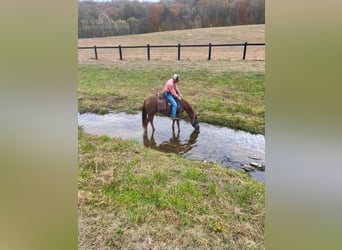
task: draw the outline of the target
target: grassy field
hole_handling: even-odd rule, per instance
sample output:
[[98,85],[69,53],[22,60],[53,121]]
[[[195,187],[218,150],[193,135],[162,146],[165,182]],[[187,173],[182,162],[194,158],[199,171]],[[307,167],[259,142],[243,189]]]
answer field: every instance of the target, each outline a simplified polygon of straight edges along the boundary
[[[208,45],[209,43],[216,44],[231,44],[256,43],[265,43],[265,24],[250,25],[223,27],[205,28],[197,29],[160,32],[144,34],[113,37],[79,39],[78,44],[79,47],[108,46],[116,46],[120,45],[124,46],[133,45],[176,45],[179,43],[183,45],[191,45],[195,44]],[[102,65],[111,65],[119,61],[119,54],[118,49],[98,49],[98,61],[94,60],[95,56],[93,48],[92,50],[79,50],[78,57],[79,64]],[[243,55],[243,47],[212,47],[212,60],[241,60]],[[208,57],[208,47],[192,48],[181,48],[181,59],[196,61],[199,60],[206,60]],[[177,60],[177,48],[151,48],[151,60]],[[139,49],[122,49],[123,59],[128,61],[141,60],[146,61],[147,57],[146,48]],[[246,57],[247,60],[265,60],[265,46],[248,46]]]
[[265,216],[264,201],[264,185],[244,173],[224,168],[214,163],[191,161],[175,154],[166,154],[144,147],[136,142],[122,141],[103,136],[87,135],[79,128],[79,249],[213,249],[265,249],[264,242],[264,222]]
[[[185,99],[190,103],[199,116],[200,121],[256,133],[264,134],[265,124],[265,107],[264,103],[265,81],[265,76],[263,72],[237,71],[221,70],[211,63],[206,66],[187,61],[173,64],[161,63],[154,65],[139,65],[139,62],[114,65],[110,67],[101,67],[85,66],[79,68],[79,112],[86,112],[105,113],[111,110],[124,111],[130,113],[140,111],[144,98],[162,91],[165,81],[172,77],[173,72],[177,72],[181,79],[179,86]],[[184,119],[188,118],[184,114]]]
[[[264,236],[265,205],[264,184],[253,179],[243,172],[226,168],[214,163],[191,161],[175,154],[165,154],[145,147],[136,142],[113,139],[106,136],[97,136],[85,134],[80,127],[78,144],[79,150],[78,209],[79,249],[261,249],[265,249]],[[265,105],[264,101],[265,81],[265,63],[263,59],[241,61],[237,59],[226,59],[224,52],[213,54],[215,60],[209,61],[199,57],[197,52],[188,52],[188,58],[177,61],[166,53],[162,57],[148,61],[137,52],[123,61],[114,60],[112,53],[100,54],[100,59],[96,61],[92,55],[79,51],[78,88],[79,112],[105,113],[111,110],[123,111],[133,113],[140,111],[144,97],[162,91],[165,81],[171,77],[173,73],[178,73],[182,79],[179,85],[185,99],[189,101],[199,116],[200,121],[263,134],[265,130]],[[181,43],[196,44],[210,42],[214,43],[231,42],[263,42],[264,32],[264,25],[256,26],[228,27],[186,31],[179,31],[110,38],[85,39],[79,40],[79,46],[118,45]],[[259,57],[263,52],[257,51],[253,56]],[[218,55],[225,57],[220,59]]]

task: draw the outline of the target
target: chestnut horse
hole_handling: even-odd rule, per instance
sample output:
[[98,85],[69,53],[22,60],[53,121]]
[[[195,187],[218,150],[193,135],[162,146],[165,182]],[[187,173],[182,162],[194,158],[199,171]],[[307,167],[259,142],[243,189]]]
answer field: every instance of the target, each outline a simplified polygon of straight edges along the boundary
[[[155,94],[154,96],[150,96],[146,98],[145,98],[142,109],[142,126],[145,132],[147,131],[147,127],[149,122],[150,122],[153,130],[154,132],[155,128],[153,122],[154,116],[157,112],[161,114],[167,115],[171,115],[166,110],[162,111],[158,110],[157,107],[157,98],[158,98]],[[178,131],[180,131],[179,120],[180,113],[181,115],[185,110],[190,119],[191,123],[191,124],[195,129],[199,129],[199,124],[197,116],[194,112],[190,104],[182,98],[180,102],[180,107],[177,107],[177,111],[176,116],[178,119],[173,121],[172,126],[173,131],[174,129],[174,125],[176,120],[177,122]],[[166,102],[166,97],[165,100]]]

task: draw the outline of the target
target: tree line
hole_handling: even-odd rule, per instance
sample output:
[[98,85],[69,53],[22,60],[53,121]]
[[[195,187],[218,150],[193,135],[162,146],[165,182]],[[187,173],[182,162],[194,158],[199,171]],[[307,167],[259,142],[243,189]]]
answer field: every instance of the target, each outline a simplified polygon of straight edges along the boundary
[[114,36],[176,30],[225,26],[255,24],[265,24],[265,0],[162,0],[157,3],[133,1],[115,0],[106,2],[78,1],[78,38],[84,38]]

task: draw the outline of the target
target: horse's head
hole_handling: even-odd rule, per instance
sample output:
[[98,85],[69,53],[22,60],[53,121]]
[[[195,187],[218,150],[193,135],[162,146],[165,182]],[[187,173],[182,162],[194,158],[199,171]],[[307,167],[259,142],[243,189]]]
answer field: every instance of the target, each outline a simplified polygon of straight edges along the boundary
[[191,122],[191,125],[197,130],[200,128],[197,115],[195,114]]
[[182,98],[181,101],[181,103],[184,109],[187,113],[188,114],[190,119],[191,119],[191,124],[197,131],[199,128],[198,115],[195,114],[190,104]]

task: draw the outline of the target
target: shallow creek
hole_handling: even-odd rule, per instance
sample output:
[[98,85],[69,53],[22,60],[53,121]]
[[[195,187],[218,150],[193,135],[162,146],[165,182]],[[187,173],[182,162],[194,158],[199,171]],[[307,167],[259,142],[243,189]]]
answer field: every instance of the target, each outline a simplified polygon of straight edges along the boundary
[[[253,162],[265,164],[265,139],[263,135],[256,135],[246,132],[223,127],[216,126],[200,122],[200,130],[196,132],[188,121],[180,120],[180,127],[181,131],[178,133],[176,124],[174,133],[171,128],[172,122],[170,118],[161,116],[155,116],[154,123],[156,129],[153,134],[149,124],[147,136],[143,131],[141,124],[141,113],[137,114],[128,114],[122,113],[111,113],[104,115],[93,114],[91,113],[78,114],[78,125],[83,127],[84,131],[91,134],[105,135],[126,140],[135,140],[148,147],[164,152],[172,152],[177,153],[191,160],[214,161],[224,166],[228,166],[235,169],[240,168],[242,164],[248,165]],[[265,182],[265,172],[256,169],[248,173],[259,181]]]

